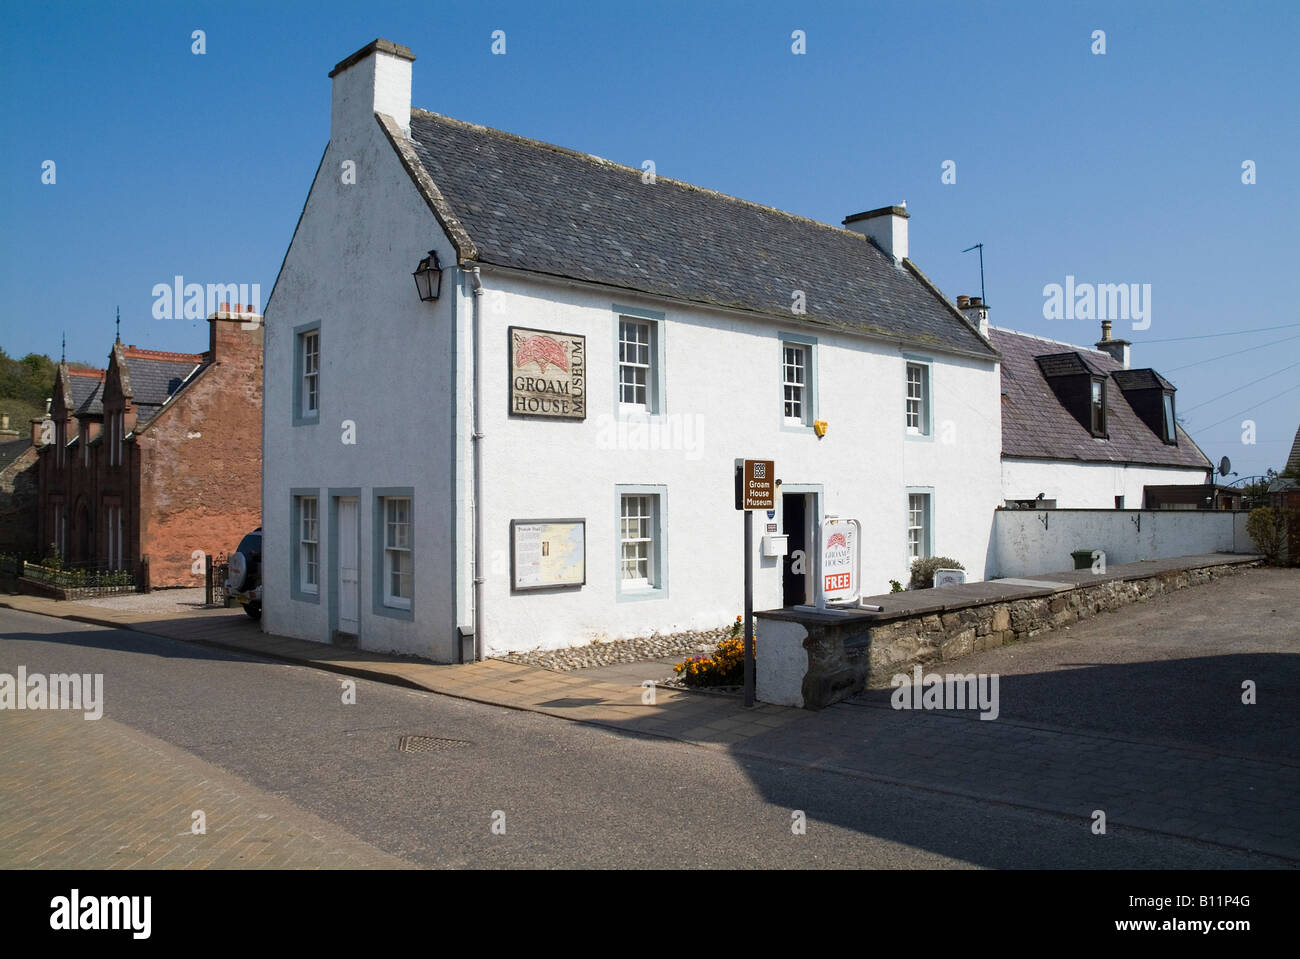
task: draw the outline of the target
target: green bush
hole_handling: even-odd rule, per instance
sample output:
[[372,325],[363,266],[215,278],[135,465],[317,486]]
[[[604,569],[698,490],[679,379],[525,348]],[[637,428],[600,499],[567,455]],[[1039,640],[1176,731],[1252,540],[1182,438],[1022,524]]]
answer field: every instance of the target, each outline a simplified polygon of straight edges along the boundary
[[1283,512],[1294,512],[1290,511],[1275,510],[1270,507],[1259,507],[1249,513],[1246,525],[1247,533],[1254,542],[1256,548],[1270,565],[1280,565],[1283,546],[1284,524]]
[[905,591],[900,581],[891,579],[890,581],[890,593],[899,593]]
[[953,569],[964,570],[965,566],[950,557],[928,557],[915,560],[912,565],[909,590],[932,588],[935,571],[939,569]]

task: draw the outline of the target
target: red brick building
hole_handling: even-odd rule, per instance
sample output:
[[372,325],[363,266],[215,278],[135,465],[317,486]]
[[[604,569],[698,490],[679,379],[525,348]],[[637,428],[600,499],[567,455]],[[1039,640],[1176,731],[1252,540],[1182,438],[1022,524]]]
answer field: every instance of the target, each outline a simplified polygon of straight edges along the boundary
[[60,365],[51,406],[54,441],[40,451],[38,529],[42,550],[54,543],[68,565],[141,571],[146,587],[202,585],[203,573],[193,573],[196,549],[211,555],[231,550],[245,533],[260,526],[262,359],[262,317],[237,307],[210,316],[210,346],[203,354],[162,352],[114,343],[105,371],[74,371]]

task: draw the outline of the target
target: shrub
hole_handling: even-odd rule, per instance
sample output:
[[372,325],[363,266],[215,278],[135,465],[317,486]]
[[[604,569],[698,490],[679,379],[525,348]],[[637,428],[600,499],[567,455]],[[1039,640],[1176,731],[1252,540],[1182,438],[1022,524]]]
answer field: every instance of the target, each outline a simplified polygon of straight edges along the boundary
[[890,593],[899,593],[905,590],[900,581],[891,579],[890,581]]
[[1281,511],[1268,507],[1260,507],[1251,511],[1248,516],[1246,526],[1247,532],[1253,541],[1256,548],[1270,565],[1280,565],[1283,544],[1284,520]]
[[687,686],[704,687],[738,685],[744,682],[744,641],[739,635],[734,635],[719,643],[712,656],[692,657],[674,667],[675,672]]
[[939,569],[952,569],[965,570],[964,566],[957,561],[948,557],[928,557],[915,560],[912,565],[909,589],[924,589],[932,587],[935,571]]

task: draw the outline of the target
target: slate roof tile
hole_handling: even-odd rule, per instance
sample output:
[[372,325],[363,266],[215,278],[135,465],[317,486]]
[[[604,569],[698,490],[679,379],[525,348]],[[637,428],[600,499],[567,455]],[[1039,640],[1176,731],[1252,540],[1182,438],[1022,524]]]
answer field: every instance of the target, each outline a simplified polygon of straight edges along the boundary
[[[590,282],[709,305],[729,307],[904,340],[910,343],[995,358],[994,352],[939,293],[860,234],[659,176],[652,185],[642,182],[643,171],[562,148],[420,110],[411,111],[411,145],[422,169],[411,174],[429,179],[474,248],[479,262]],[[806,293],[806,315],[797,318],[790,310],[795,289]],[[420,185],[431,205],[433,189]]]
[[[990,329],[990,340],[1002,355],[1002,456],[1070,461],[1128,463],[1207,469],[1212,465],[1186,432],[1177,427],[1178,445],[1168,446],[1137,416],[1118,384],[1125,372],[1120,363],[1107,353],[994,327]],[[1075,361],[1059,360],[1062,368],[1092,371],[1116,381],[1107,392],[1107,439],[1096,438],[1060,403],[1040,368],[1042,357],[1052,357],[1047,366],[1055,370],[1058,357],[1073,356]]]

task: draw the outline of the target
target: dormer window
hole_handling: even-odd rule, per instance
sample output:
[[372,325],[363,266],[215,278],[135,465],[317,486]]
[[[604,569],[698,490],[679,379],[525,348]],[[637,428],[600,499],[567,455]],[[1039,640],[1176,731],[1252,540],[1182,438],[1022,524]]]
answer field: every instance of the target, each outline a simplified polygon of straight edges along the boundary
[[1163,409],[1164,443],[1176,446],[1177,440],[1173,395],[1166,391],[1163,395]]
[[1099,378],[1094,378],[1091,383],[1091,431],[1094,437],[1106,437],[1106,419],[1105,388],[1104,381]]

